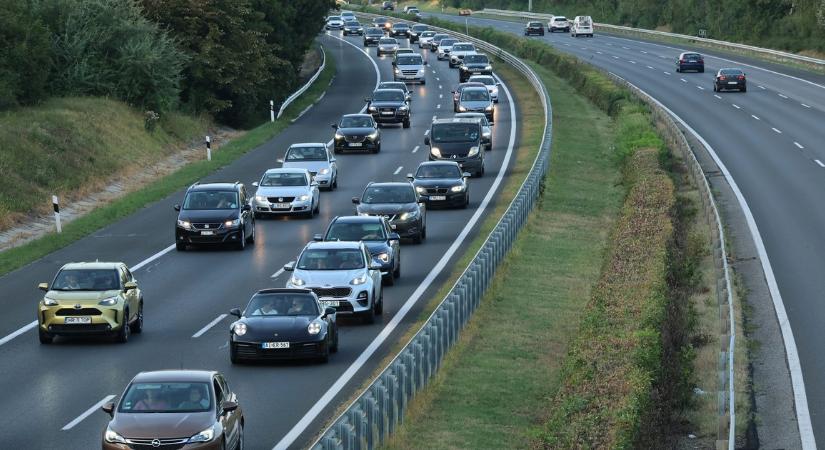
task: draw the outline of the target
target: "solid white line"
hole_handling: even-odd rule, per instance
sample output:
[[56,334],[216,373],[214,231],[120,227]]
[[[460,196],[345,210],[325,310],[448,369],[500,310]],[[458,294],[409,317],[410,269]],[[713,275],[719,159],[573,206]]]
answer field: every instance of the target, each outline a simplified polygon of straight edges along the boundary
[[776,128],[773,128],[772,126],[772,130],[779,134],[782,134],[782,131]]
[[812,108],[808,105],[803,103],[801,105],[806,108]]
[[403,168],[403,166],[399,166],[394,172],[393,175],[396,175],[400,173]]
[[804,147],[799,143],[795,141],[794,144],[800,149],[804,149]]
[[714,94],[714,97],[718,99],[723,99],[718,95]]
[[741,109],[738,105],[734,104],[732,104],[733,107],[737,109]]
[[276,278],[282,274],[284,273],[284,269],[282,268],[272,274],[270,278]]
[[71,429],[89,416],[94,413],[106,403],[112,400],[116,395],[108,395],[101,400],[90,408],[84,412],[79,416],[64,426],[61,430],[66,431]]
[[788,97],[782,94],[776,94],[780,97],[784,99],[788,99]]
[[758,120],[762,120],[757,116],[752,114],[751,116],[755,119]]
[[162,250],[158,252],[146,259],[131,267],[131,271],[135,272],[158,259],[175,248],[175,244],[172,244]]
[[417,146],[414,147],[412,151],[412,153],[416,153],[419,149],[421,147],[417,145]]
[[825,164],[820,161],[821,160],[816,159],[815,162],[821,167],[825,168]]
[[22,327],[16,331],[0,339],[0,346],[10,341],[20,335],[36,327],[39,321],[35,320],[26,325]]
[[221,314],[216,318],[197,332],[191,336],[193,338],[198,338],[221,321],[227,317],[227,314]]
[[510,115],[512,120],[507,152],[501,164],[501,169],[492,185],[476,211],[443,256],[430,271],[422,282],[390,321],[359,356],[323,395],[275,446],[272,450],[287,450],[295,441],[329,404],[372,356],[400,323],[445,267],[451,258],[458,250],[474,226],[484,214],[486,209],[502,181],[512,155],[516,138],[517,120],[512,97],[507,87],[498,76],[494,75],[500,84],[509,100]]

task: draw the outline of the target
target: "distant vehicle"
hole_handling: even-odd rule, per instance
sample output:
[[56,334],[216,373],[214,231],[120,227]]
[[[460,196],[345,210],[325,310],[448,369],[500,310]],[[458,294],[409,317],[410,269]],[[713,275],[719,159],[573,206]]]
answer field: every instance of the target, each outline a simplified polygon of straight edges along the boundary
[[472,11],[469,9],[460,9],[459,12],[459,16],[468,16],[472,14]]
[[356,214],[361,215],[386,216],[393,230],[403,238],[411,238],[415,244],[420,244],[426,237],[426,209],[415,189],[409,182],[390,182],[376,183],[369,183],[360,197],[353,197],[352,201],[356,206]]
[[474,86],[477,87],[486,87],[484,83],[478,82],[465,82],[460,84],[451,92],[453,95],[453,102],[454,112],[458,112],[458,103],[462,90],[466,88]]
[[437,34],[435,31],[427,30],[420,33],[418,40],[419,48],[430,48],[432,38]]
[[396,37],[401,36],[405,37],[405,38],[409,37],[410,29],[409,25],[402,23],[394,23],[390,31],[390,36]]
[[250,200],[245,187],[241,182],[233,183],[195,183],[187,189],[182,205],[175,205],[174,209],[178,212],[175,234],[176,247],[177,251],[185,251],[188,245],[221,244],[232,244],[239,250],[244,250],[246,243],[253,243],[255,238],[255,222]]
[[325,26],[326,30],[338,29],[342,29],[344,25],[343,19],[339,16],[329,16]]
[[723,68],[718,71],[715,77],[713,88],[714,92],[720,92],[724,90],[738,90],[742,92],[747,92],[746,75],[741,69],[733,68]]
[[368,28],[363,34],[363,43],[364,47],[368,47],[368,46],[373,44],[377,46],[380,39],[384,37],[384,31],[379,28]]
[[391,1],[384,1],[382,5],[382,10],[387,10],[394,11],[394,3]]
[[394,64],[393,75],[395,81],[412,82],[416,82],[422,85],[426,84],[426,71],[425,67],[427,63],[420,54],[408,54],[398,55]]
[[372,153],[378,153],[381,149],[381,134],[376,123],[370,114],[348,114],[343,116],[337,124],[331,124],[335,131],[333,149],[335,153],[341,153],[345,151],[356,150],[362,151],[365,150]]
[[540,22],[535,21],[531,21],[526,24],[524,30],[524,36],[535,35],[539,35],[544,36],[544,25]]
[[426,161],[420,163],[414,175],[408,174],[408,178],[413,184],[421,197],[428,207],[437,206],[466,208],[469,203],[469,185],[467,181],[471,174],[463,171],[455,161]]
[[440,41],[437,51],[437,59],[440,60],[449,59],[450,54],[453,44],[460,42],[456,39],[450,38],[445,38]]
[[421,17],[421,14],[418,8],[414,7],[411,7],[407,12],[407,13],[416,17],[419,18]]
[[379,83],[377,89],[398,89],[404,91],[407,99],[407,103],[411,103],[412,92],[406,84],[406,83],[399,81],[385,81]]
[[418,42],[420,34],[429,29],[429,25],[416,24],[411,27],[409,36],[409,40],[410,44]]
[[457,107],[457,112],[475,112],[484,113],[490,122],[494,123],[494,105],[488,91],[485,86],[479,87],[471,87],[463,88],[460,94]]
[[450,54],[449,67],[453,68],[460,66],[463,59],[466,55],[471,54],[476,54],[476,49],[473,43],[466,42],[461,42],[453,44]]
[[676,72],[683,72],[687,70],[695,70],[701,73],[704,73],[704,60],[701,54],[693,52],[682,52],[679,56],[676,62]]
[[409,13],[411,9],[415,9],[416,10],[418,9],[417,6],[413,5],[405,5],[403,11],[405,13]]
[[386,32],[387,31],[392,28],[392,23],[390,19],[386,17],[377,17],[372,20],[374,21],[373,22],[374,26],[380,28]]
[[268,215],[299,215],[311,218],[320,210],[320,197],[318,183],[312,180],[310,172],[305,168],[281,168],[267,170],[263,175],[260,181],[252,184],[258,188],[253,200],[255,216],[259,218]]
[[371,114],[374,120],[380,125],[383,123],[401,123],[404,128],[410,128],[410,109],[404,91],[392,89],[380,89],[374,91],[371,97],[364,98],[368,105],[367,111]]
[[127,342],[131,333],[140,333],[143,328],[143,294],[136,280],[126,265],[120,262],[67,263],[57,273],[51,283],[40,283],[38,288],[46,292],[38,305],[38,336],[41,344],[51,344],[55,336],[101,335],[114,337],[121,343]]
[[491,62],[487,55],[475,53],[476,54],[468,54],[463,58],[459,67],[459,81],[462,82],[468,81],[469,78],[474,75],[492,75],[492,69]]
[[486,114],[475,112],[454,113],[454,118],[471,118],[479,120],[482,128],[482,137],[481,141],[486,151],[492,150],[492,128],[493,124],[488,121]]
[[565,16],[552,16],[548,23],[548,32],[552,33],[558,30],[565,32],[570,32],[570,23]]
[[230,359],[233,364],[254,360],[285,360],[314,358],[327,363],[330,353],[337,352],[339,344],[336,310],[331,307],[322,307],[316,294],[309,289],[282,288],[278,289],[264,289],[255,293],[242,312],[239,308],[232,308],[229,313],[238,319],[231,324],[229,346]]
[[593,37],[593,24],[591,16],[576,16],[571,26],[570,31],[572,37],[584,36],[589,37]]
[[400,277],[401,270],[400,247],[400,236],[392,228],[387,218],[382,216],[344,216],[334,218],[323,235],[316,235],[313,240],[320,241],[362,241],[367,247],[374,262],[380,264],[384,283],[388,285],[393,285],[396,278]]
[[319,188],[325,188],[331,190],[337,188],[338,180],[338,170],[336,158],[332,156],[324,143],[297,143],[291,145],[285,154],[283,159],[278,161],[282,163],[282,168],[286,168],[305,169],[309,171],[312,178],[318,184]]
[[117,402],[110,401],[100,408],[111,417],[102,436],[102,449],[109,450],[162,448],[239,449],[244,448],[244,414],[236,394],[232,391],[223,375],[214,371],[188,370],[162,370],[139,373],[133,378]]
[[394,54],[399,47],[398,41],[394,38],[390,37],[385,37],[378,40],[377,56],[381,56],[383,54]]
[[357,19],[355,15],[352,11],[341,11],[340,16],[344,22],[351,21],[357,21]]
[[420,55],[420,53],[419,53],[414,50],[410,48],[398,48],[393,56],[392,66],[396,64],[397,57],[404,54],[416,54]]
[[424,143],[429,147],[429,161],[436,161],[444,160],[456,162],[463,171],[471,172],[475,176],[479,177],[484,175],[484,152],[480,151],[482,146],[482,130],[479,121],[473,118],[452,118],[448,119],[437,119],[432,122],[429,133],[425,135]]
[[490,75],[472,75],[466,82],[479,82],[484,84],[487,88],[494,103],[499,103],[499,88],[500,84]]
[[352,35],[364,35],[364,29],[359,22],[355,21],[348,21],[344,23],[343,32],[343,36]]
[[441,41],[444,39],[450,38],[451,37],[447,34],[439,33],[441,34],[436,34],[429,42],[429,48],[433,51],[437,51]]

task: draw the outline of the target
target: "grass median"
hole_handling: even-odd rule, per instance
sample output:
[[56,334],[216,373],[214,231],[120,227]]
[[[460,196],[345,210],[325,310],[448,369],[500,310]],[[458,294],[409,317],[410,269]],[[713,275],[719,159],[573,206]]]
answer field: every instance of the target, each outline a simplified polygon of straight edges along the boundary
[[63,232],[49,234],[18,247],[12,248],[0,253],[0,276],[49,254],[91,234],[104,227],[111,224],[164,197],[231,163],[241,156],[271,139],[290,125],[290,121],[306,108],[316,102],[321,93],[327,89],[335,73],[335,58],[327,57],[325,68],[310,88],[286,109],[281,118],[272,123],[268,122],[247,132],[213,152],[211,161],[205,160],[189,164],[179,170],[156,181],[150,185],[130,193],[63,226]]

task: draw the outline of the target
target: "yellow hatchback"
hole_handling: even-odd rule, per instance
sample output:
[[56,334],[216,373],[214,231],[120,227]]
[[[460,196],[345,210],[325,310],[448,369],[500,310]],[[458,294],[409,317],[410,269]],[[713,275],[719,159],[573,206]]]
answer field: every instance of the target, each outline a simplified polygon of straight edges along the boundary
[[42,344],[50,344],[56,335],[69,336],[94,334],[112,336],[122,343],[127,342],[131,333],[141,333],[143,325],[143,297],[136,280],[124,263],[102,262],[70,263],[63,266],[56,275],[51,285],[42,282],[38,288],[47,292],[38,305],[38,323],[39,339]]

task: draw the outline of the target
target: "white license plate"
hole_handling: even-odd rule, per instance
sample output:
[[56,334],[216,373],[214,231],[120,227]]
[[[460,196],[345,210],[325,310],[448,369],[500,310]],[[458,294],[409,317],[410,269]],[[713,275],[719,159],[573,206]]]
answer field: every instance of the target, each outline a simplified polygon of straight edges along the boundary
[[363,146],[363,143],[349,143],[349,146],[352,147],[359,147]]
[[201,231],[201,235],[206,236],[211,236],[215,234],[215,232],[213,231]]
[[265,349],[287,349],[291,346],[289,342],[265,342],[263,343],[262,344],[262,348]]
[[394,115],[394,112],[390,111],[383,111],[382,110],[381,115],[386,115],[391,116],[389,115]]
[[727,83],[730,85],[734,85],[739,83],[738,82],[732,81]]
[[275,203],[270,206],[274,209],[287,209],[291,208],[291,204],[289,203]]
[[91,317],[66,317],[65,320],[64,324],[91,324]]
[[435,195],[430,197],[430,199],[434,201],[441,201],[446,200],[446,196],[440,195]]
[[335,307],[335,308],[339,307],[340,302],[339,301],[331,300],[321,300],[320,303],[322,307]]

